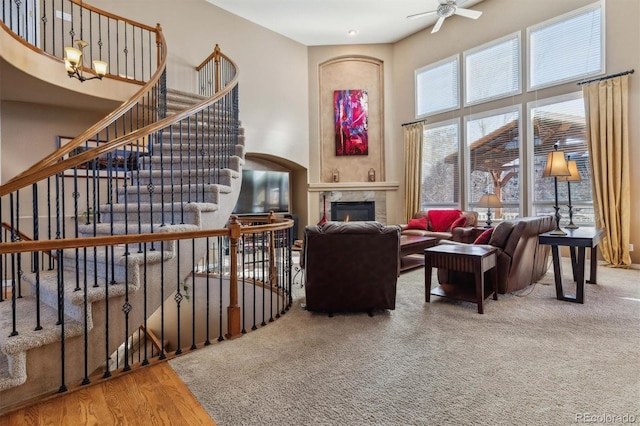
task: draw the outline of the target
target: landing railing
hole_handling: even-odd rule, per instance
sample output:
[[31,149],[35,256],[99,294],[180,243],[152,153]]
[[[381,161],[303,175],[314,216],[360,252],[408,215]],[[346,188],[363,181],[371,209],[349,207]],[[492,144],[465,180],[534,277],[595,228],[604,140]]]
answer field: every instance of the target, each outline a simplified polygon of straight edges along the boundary
[[79,0],[2,0],[2,22],[14,33],[15,37],[34,50],[42,52],[60,61],[60,72],[64,72],[64,47],[76,47],[76,40],[82,40],[88,44],[83,50],[85,68],[81,69],[85,73],[93,73],[91,66],[93,60],[100,60],[108,63],[107,77],[142,84],[150,80],[162,61],[161,50],[157,46],[158,29],[96,8]]
[[[58,386],[47,393],[60,392],[112,377],[118,374],[175,356],[258,329],[286,313],[292,303],[292,275],[293,265],[291,248],[293,220],[271,216],[251,217],[250,222],[233,216],[225,229],[83,238],[72,238],[44,241],[17,241],[0,243],[0,255],[4,264],[8,261],[15,273],[11,274],[10,299],[0,303],[12,304],[12,330],[3,330],[14,339],[14,346],[20,345],[21,339],[50,338],[50,333],[58,334],[62,347],[57,356],[49,360],[50,369],[57,371]],[[208,249],[204,260],[193,255],[188,262],[192,269],[185,271],[178,270],[149,276],[144,262],[140,285],[135,291],[144,297],[134,299],[134,289],[106,279],[90,285],[92,271],[82,267],[76,280],[80,286],[40,283],[58,291],[57,324],[47,324],[40,319],[47,316],[44,304],[37,298],[19,298],[16,278],[23,275],[16,256],[40,258],[43,253],[55,252],[62,266],[70,258],[63,256],[66,250],[109,252],[115,244],[125,247],[123,257],[141,256],[145,262],[153,256],[161,258],[180,245],[184,247],[204,243]],[[99,318],[92,317],[90,305],[103,298],[106,303],[121,303],[123,308],[118,316],[107,309],[104,327],[99,339],[90,336],[97,331]],[[145,311],[157,302],[158,297],[165,301],[156,312],[148,312],[142,324],[128,324],[128,313],[137,310]],[[96,354],[102,354],[104,360],[97,369],[88,361]],[[82,314],[74,316],[73,310],[79,308]],[[72,305],[64,301],[76,298]],[[183,280],[175,280],[181,276],[188,276]]]

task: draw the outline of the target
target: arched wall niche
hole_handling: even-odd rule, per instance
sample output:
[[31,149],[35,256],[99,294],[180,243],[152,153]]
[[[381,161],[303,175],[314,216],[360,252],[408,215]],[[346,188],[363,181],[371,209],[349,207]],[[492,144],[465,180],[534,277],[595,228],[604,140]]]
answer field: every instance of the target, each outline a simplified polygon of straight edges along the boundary
[[[342,56],[324,62],[319,65],[320,160],[320,182],[328,183],[334,181],[334,172],[338,172],[339,182],[365,182],[369,180],[369,172],[372,168],[375,172],[375,181],[385,181],[384,154],[384,134],[383,61],[375,58],[363,56]],[[334,92],[338,90],[355,90],[357,89],[366,90],[368,97],[368,155],[336,155],[335,143]]]

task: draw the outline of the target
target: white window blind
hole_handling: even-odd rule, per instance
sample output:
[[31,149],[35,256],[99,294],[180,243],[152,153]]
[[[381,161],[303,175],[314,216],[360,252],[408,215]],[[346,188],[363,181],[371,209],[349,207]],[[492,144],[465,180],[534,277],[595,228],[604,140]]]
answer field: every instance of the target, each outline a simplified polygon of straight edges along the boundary
[[[468,201],[470,205],[477,203],[483,194],[496,194],[503,203],[504,207],[495,212],[495,219],[510,218],[518,216],[519,212],[519,202],[521,198],[520,175],[521,140],[520,133],[520,106],[516,106],[474,115],[466,118],[466,155],[469,173],[467,187]],[[487,209],[480,209],[478,213],[484,213]]]
[[421,198],[422,208],[426,211],[429,207],[446,206],[457,206],[459,201],[459,192],[460,188],[459,181],[460,177],[459,168],[459,136],[460,132],[458,120],[451,120],[444,122],[436,123],[425,128],[423,135],[422,173]]
[[529,44],[529,90],[554,85],[603,73],[604,69],[604,35],[601,5],[599,2],[527,29]]
[[459,65],[458,54],[437,63],[422,68],[417,70],[415,75],[416,93],[416,116],[419,118],[459,108]]
[[520,31],[501,39],[468,51],[464,52],[465,98],[465,105],[475,104],[516,94],[521,93],[520,40]]
[[[534,215],[554,214],[553,206],[555,202],[554,179],[542,177],[546,162],[548,153],[554,149],[554,144],[558,143],[558,150],[563,151],[568,159],[575,161],[582,180],[575,182],[571,182],[571,197],[574,214],[573,220],[577,224],[593,226],[595,221],[593,208],[589,159],[589,152],[586,139],[586,124],[584,104],[581,91],[573,94],[537,101],[529,104],[529,140],[533,135],[533,166],[530,181],[532,182]],[[567,205],[569,188],[567,182],[558,182],[558,195],[561,214],[563,218],[561,226],[565,224],[568,214]]]

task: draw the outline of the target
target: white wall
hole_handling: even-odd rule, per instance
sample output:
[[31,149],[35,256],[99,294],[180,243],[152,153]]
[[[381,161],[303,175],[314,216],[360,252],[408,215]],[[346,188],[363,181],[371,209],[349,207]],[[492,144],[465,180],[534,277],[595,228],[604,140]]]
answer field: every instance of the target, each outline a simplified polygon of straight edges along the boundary
[[245,129],[247,150],[254,153],[265,153],[285,158],[306,168],[309,162],[307,69],[307,47],[222,10],[202,0],[97,0],[90,3],[96,7],[150,25],[161,24],[169,52],[167,81],[170,88],[195,92],[197,84],[195,69],[213,50],[218,43],[222,52],[236,62],[240,70],[240,118]]

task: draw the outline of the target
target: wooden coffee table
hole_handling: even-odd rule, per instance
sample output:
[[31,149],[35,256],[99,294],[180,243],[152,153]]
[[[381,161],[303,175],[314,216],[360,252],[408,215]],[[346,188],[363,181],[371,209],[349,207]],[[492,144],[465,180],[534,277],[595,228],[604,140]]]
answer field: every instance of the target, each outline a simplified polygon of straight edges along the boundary
[[[429,303],[431,294],[458,300],[462,300],[477,303],[478,307],[478,313],[482,314],[484,299],[489,296],[493,295],[493,299],[497,300],[498,289],[497,280],[496,255],[497,249],[484,246],[463,244],[459,245],[441,245],[430,248],[424,251],[425,263],[425,301]],[[443,283],[431,291],[432,267],[456,271],[473,273],[475,277],[474,285],[470,286],[463,283]],[[490,289],[485,289],[485,271],[490,271]]]
[[[435,246],[437,243],[437,238],[413,235],[402,235],[400,245],[400,271],[402,272],[424,266],[424,258],[423,253],[425,249]],[[421,256],[413,256],[418,254]]]

